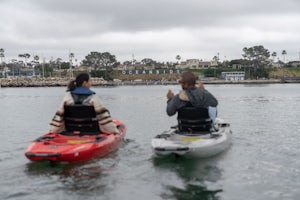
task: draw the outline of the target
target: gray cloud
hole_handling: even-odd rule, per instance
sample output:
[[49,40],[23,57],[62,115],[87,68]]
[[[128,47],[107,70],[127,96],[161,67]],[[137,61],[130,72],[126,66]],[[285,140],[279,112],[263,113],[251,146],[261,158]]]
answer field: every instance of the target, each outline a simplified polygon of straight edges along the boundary
[[270,50],[279,52],[286,49],[291,59],[298,58],[298,50],[300,27],[299,23],[300,15],[300,1],[294,0],[281,1],[277,0],[256,0],[250,1],[230,0],[226,1],[220,0],[205,1],[193,0],[184,1],[180,0],[154,0],[150,1],[134,0],[42,0],[25,0],[21,1],[13,0],[0,1],[0,9],[4,12],[0,12],[0,47],[5,49],[6,57],[15,57],[21,53],[28,52],[32,54],[42,54],[49,59],[51,57],[60,57],[65,58],[71,50],[80,60],[91,51],[108,51],[116,55],[119,60],[131,59],[133,53],[139,60],[148,57],[162,61],[175,60],[175,55],[180,54],[184,59],[197,58],[208,60],[219,52],[224,59],[232,59],[240,57],[243,47],[261,44]]

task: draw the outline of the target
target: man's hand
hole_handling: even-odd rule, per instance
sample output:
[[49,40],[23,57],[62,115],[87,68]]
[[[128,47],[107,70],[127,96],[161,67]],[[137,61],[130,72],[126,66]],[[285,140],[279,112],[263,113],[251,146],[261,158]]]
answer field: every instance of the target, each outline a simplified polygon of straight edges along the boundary
[[199,79],[197,86],[199,89],[205,89],[203,84]]
[[174,93],[170,90],[169,89],[167,95],[166,95],[168,100],[173,98],[174,97]]

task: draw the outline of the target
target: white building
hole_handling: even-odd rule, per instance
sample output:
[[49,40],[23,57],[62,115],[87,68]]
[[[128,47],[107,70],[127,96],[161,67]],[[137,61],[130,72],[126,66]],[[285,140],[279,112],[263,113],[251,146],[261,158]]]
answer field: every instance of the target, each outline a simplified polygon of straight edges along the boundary
[[215,61],[204,61],[197,59],[189,59],[185,61],[184,61],[177,65],[176,66],[177,69],[186,69],[184,68],[193,69],[201,69],[199,68],[206,69],[212,67],[217,67],[218,65],[219,64]]

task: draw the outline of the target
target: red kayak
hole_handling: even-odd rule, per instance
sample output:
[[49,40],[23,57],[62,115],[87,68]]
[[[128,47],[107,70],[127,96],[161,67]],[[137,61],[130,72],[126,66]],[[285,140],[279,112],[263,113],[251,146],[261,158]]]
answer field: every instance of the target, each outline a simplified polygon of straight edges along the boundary
[[126,125],[117,120],[113,120],[119,130],[119,134],[112,134],[102,133],[99,127],[97,118],[93,106],[74,105],[72,106],[65,106],[65,112],[64,121],[66,130],[61,133],[48,133],[31,142],[24,155],[31,161],[40,161],[44,160],[66,162],[82,161],[102,157],[118,149],[126,133]]
[[101,133],[94,135],[85,134],[84,132],[77,134],[68,135],[53,133],[48,133],[31,142],[26,151],[25,154],[28,159],[32,161],[39,161],[44,160],[55,161],[68,162],[90,160],[90,159],[102,157],[106,155],[111,152],[116,151],[119,147],[124,137],[126,132],[126,128],[124,124],[118,120],[114,120],[115,124],[117,125],[120,132],[119,134],[111,134]]

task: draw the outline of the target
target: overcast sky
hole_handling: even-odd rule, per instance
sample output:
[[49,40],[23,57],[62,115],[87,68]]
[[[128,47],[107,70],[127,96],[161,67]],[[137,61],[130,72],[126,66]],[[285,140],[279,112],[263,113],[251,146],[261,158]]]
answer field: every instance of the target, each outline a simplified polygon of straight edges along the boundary
[[117,57],[118,61],[132,60],[132,55],[138,61],[144,58],[149,58],[159,61],[176,61],[176,55],[180,55],[183,60],[195,58],[205,60],[210,60],[219,53],[220,60],[229,60],[242,58],[242,48],[262,45],[271,52],[277,52],[278,57],[282,60],[281,50],[287,50],[286,60],[299,60],[300,48],[300,0],[294,0],[167,0],[24,0],[0,0],[0,47],[5,50],[6,63],[13,58],[18,58],[19,54],[27,53],[43,57],[47,60],[61,58],[66,61],[70,52],[74,53],[76,59],[81,60],[92,51],[109,52]]

